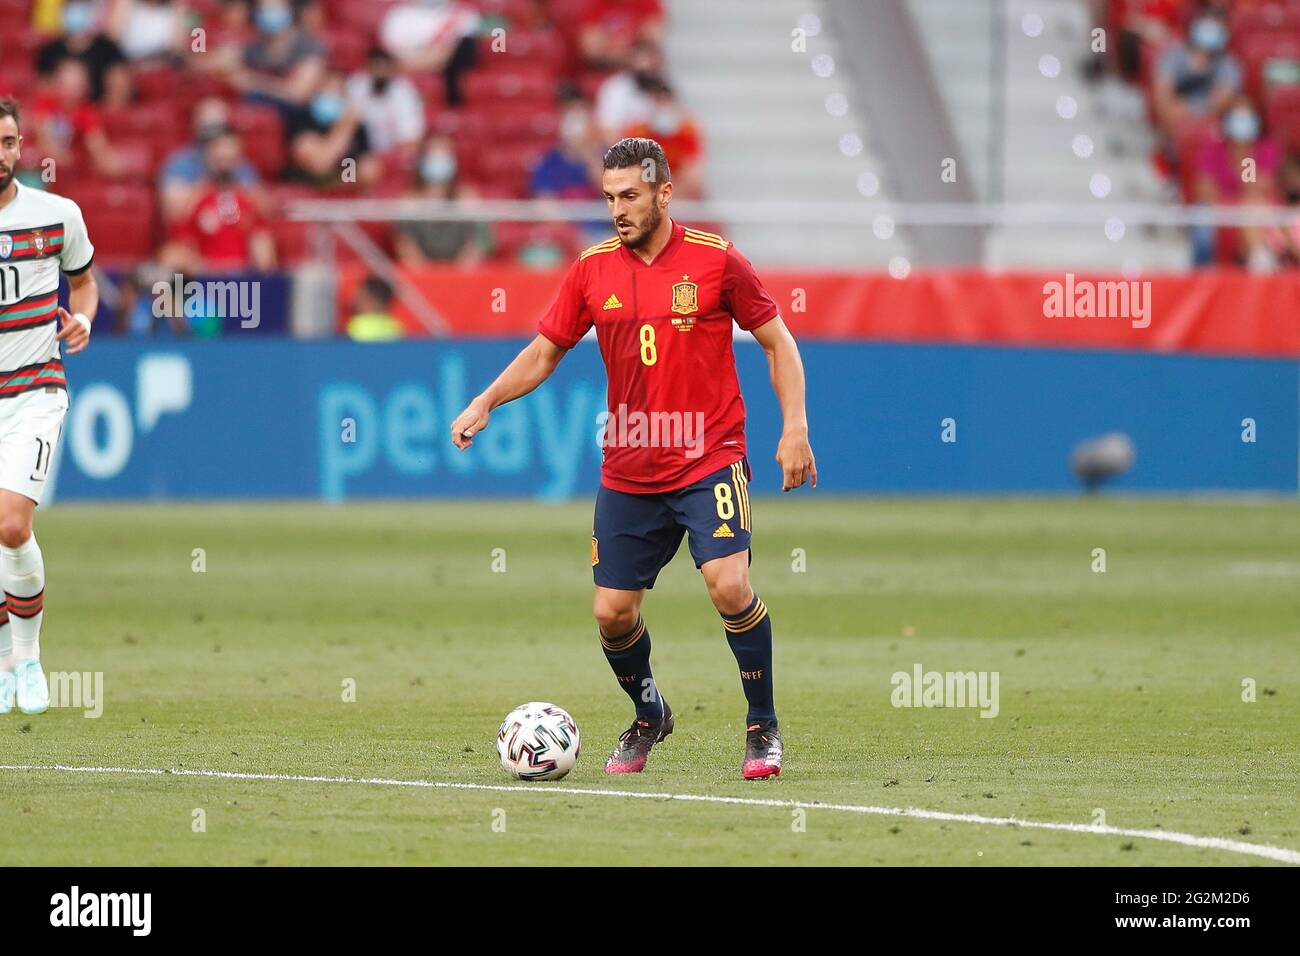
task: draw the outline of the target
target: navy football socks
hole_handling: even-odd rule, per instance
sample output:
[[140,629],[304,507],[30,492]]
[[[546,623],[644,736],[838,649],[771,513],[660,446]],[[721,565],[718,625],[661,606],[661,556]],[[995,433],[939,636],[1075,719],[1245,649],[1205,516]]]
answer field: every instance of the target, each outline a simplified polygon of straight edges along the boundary
[[637,718],[657,723],[663,716],[663,706],[653,679],[650,664],[651,643],[650,635],[643,619],[639,617],[632,630],[622,636],[610,637],[600,632],[602,648],[619,683],[635,706]]
[[721,614],[726,629],[728,642],[739,666],[742,685],[748,704],[747,724],[776,720],[773,698],[772,659],[772,628],[769,614],[764,604],[755,593],[752,603],[746,610],[734,615]]

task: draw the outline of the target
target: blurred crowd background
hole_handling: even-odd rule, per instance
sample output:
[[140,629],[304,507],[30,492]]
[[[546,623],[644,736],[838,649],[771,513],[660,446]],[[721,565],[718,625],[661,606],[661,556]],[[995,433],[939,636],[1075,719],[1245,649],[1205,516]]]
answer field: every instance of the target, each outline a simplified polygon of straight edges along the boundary
[[[1152,161],[1162,180],[1183,202],[1216,205],[1251,204],[1300,206],[1300,4],[1275,0],[1234,0],[1230,3],[1201,0],[1092,0],[1097,21],[1106,25],[1118,39],[1112,58],[1089,61],[1094,74],[1107,67],[1142,91],[1149,120],[1158,137]],[[1259,269],[1300,264],[1300,215],[1290,228],[1217,229],[1194,225],[1191,231],[1195,266],[1242,263]],[[1243,163],[1252,163],[1252,174],[1243,176]]]
[[[1136,273],[1218,267],[1277,273],[1300,265],[1300,0],[900,0],[896,3],[648,0],[0,0],[0,93],[17,97],[23,109],[23,182],[76,198],[90,225],[114,323],[124,332],[193,332],[202,324],[155,312],[141,292],[161,276],[258,271],[292,277],[305,262],[328,262],[366,267],[337,288],[339,311],[377,319],[351,325],[360,338],[431,329],[403,276],[433,267],[558,269],[583,248],[610,235],[605,219],[570,215],[431,219],[361,218],[356,223],[383,263],[289,211],[299,200],[392,198],[597,201],[602,150],[622,135],[652,135],[669,154],[677,199],[713,201],[722,212],[692,222],[727,233],[757,264],[907,276],[914,267],[1073,268]],[[859,220],[826,218],[858,204],[1089,202],[1067,183],[1079,156],[1110,171],[1101,196],[1157,215],[1086,232],[1066,220],[1007,226],[998,216],[923,224],[863,212]],[[1279,213],[1267,226],[1228,226],[1179,218],[1179,209],[1263,207]],[[939,155],[960,156],[963,176],[942,186],[921,131],[952,130]],[[864,38],[911,47],[889,70]],[[1065,67],[1047,71],[1039,53],[1058,50]],[[1090,135],[1055,128],[1055,109]],[[889,119],[890,97],[909,114]],[[728,220],[727,203],[753,215]]]
[[[104,266],[132,266],[146,259],[183,271],[289,266],[309,254],[307,229],[276,214],[286,201],[307,195],[595,199],[603,145],[625,135],[655,135],[670,153],[678,196],[699,196],[700,137],[663,71],[663,11],[657,0],[179,0],[0,0],[0,85],[24,106],[24,181],[70,195],[84,207]],[[588,239],[580,224],[415,223],[374,229],[375,238],[403,264],[511,259],[549,265],[578,251]]]

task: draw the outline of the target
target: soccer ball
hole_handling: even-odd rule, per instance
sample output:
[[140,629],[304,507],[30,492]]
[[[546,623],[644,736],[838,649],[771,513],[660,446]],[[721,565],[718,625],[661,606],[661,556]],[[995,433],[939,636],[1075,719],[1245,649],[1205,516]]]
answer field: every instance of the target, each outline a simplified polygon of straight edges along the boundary
[[531,702],[517,707],[506,716],[498,731],[497,746],[502,768],[515,778],[526,780],[556,780],[565,776],[576,764],[580,750],[579,728],[573,718],[562,708],[547,702]]

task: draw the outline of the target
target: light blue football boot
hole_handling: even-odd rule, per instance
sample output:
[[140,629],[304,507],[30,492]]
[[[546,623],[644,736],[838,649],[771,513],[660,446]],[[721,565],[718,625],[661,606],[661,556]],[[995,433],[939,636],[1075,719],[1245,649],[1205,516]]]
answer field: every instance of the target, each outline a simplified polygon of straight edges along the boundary
[[17,685],[16,696],[19,709],[22,713],[30,715],[42,714],[49,709],[49,689],[45,674],[38,659],[20,659],[15,662],[14,677]]

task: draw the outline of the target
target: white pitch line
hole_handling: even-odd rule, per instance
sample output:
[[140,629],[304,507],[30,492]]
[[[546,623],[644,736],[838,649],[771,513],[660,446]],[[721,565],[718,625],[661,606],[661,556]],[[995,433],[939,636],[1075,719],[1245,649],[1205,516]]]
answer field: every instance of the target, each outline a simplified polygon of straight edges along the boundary
[[1147,839],[1259,857],[1292,864],[1300,864],[1300,851],[1215,837],[1206,837],[1174,831],[1133,829],[1072,823],[1057,823],[919,809],[690,794],[682,794],[550,786],[544,783],[523,786],[463,783],[440,781],[253,773],[209,770],[105,767],[82,767],[63,765],[0,765],[2,771],[47,771],[51,772],[203,777],[242,780],[318,783],[339,783],[436,789],[450,789],[530,794],[558,794],[708,803],[790,809],[825,810],[994,826],[999,826]]

